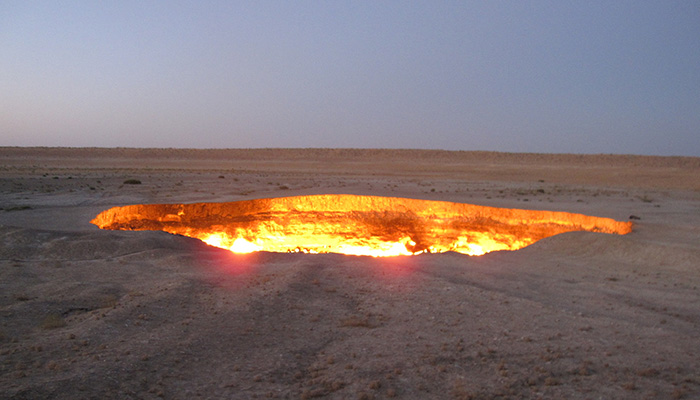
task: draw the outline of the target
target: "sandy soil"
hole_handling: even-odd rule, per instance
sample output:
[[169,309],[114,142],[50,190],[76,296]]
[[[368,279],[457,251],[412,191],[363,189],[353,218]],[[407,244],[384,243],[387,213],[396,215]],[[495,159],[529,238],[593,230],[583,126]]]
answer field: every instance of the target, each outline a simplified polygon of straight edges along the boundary
[[[0,148],[0,398],[121,399],[265,398],[420,399],[562,398],[581,399],[700,398],[700,158],[668,157],[555,155],[472,152],[361,150],[185,150]],[[158,232],[101,231],[88,222],[103,209],[124,204],[222,201],[321,193],[369,194],[462,202],[489,206],[566,211],[626,220],[632,215],[638,217],[633,233],[623,236],[577,232],[554,236],[521,250],[471,257],[453,253],[382,259],[349,256],[259,253],[238,256],[191,239]],[[141,185],[124,185],[126,179],[139,179]]]

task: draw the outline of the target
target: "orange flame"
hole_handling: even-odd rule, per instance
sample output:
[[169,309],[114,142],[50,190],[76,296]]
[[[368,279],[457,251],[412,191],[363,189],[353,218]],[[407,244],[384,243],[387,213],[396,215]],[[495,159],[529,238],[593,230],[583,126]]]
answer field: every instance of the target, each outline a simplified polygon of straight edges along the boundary
[[200,239],[210,245],[241,253],[260,251],[283,252],[330,253],[371,256],[393,256],[454,251],[469,255],[481,255],[492,251],[520,249],[546,237],[569,231],[585,231],[624,234],[631,232],[632,223],[572,213],[498,208],[447,202],[385,197],[345,195],[315,195],[215,203],[132,205],[112,208],[99,214],[91,222],[102,229],[123,230],[158,230]]

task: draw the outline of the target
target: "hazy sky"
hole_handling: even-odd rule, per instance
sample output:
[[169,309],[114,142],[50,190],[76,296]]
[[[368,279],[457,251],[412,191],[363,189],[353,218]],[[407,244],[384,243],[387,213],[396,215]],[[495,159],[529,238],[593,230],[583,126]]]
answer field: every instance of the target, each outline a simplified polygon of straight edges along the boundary
[[417,148],[522,152],[617,153],[700,156],[700,3],[696,1],[619,1],[274,1],[19,1],[0,1],[0,145],[26,146],[223,147],[316,147]]

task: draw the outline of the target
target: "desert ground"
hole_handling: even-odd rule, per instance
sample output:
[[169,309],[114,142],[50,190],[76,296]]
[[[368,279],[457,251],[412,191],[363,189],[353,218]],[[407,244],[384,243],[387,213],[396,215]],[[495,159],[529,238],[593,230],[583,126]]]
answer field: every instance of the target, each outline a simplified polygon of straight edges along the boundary
[[[142,149],[0,148],[0,399],[221,399],[281,398],[399,399],[695,399],[700,398],[700,158],[617,155],[566,155],[400,150],[298,149],[207,150]],[[89,223],[102,210],[127,204],[215,202],[327,193],[405,197],[502,207],[573,212],[634,222],[634,231],[627,235],[575,232],[550,237],[518,251],[495,252],[477,257],[448,253],[389,258],[259,252],[240,256],[187,237],[149,231],[106,231]]]

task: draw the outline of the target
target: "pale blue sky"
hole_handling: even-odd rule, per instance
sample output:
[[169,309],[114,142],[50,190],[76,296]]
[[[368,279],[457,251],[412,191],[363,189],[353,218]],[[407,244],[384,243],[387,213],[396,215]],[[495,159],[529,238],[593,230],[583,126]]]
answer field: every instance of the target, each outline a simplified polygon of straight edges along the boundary
[[554,1],[125,1],[0,1],[0,145],[25,146],[176,147],[218,148],[235,147],[315,147],[416,148],[521,152],[616,153],[700,156],[700,2],[696,1]]

